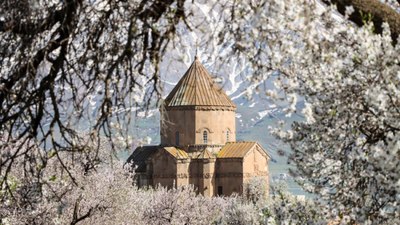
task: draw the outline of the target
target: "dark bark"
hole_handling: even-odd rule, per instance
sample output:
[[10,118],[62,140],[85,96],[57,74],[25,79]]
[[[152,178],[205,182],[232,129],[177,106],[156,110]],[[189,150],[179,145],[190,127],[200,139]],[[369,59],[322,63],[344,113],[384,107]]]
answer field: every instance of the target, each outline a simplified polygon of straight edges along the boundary
[[82,221],[90,217],[92,213],[93,208],[91,208],[84,214],[80,216],[79,215],[79,204],[81,199],[79,199],[75,202],[73,216],[73,221],[72,219],[71,225],[73,225],[77,224]]
[[[382,28],[382,23],[386,22],[389,24],[391,32],[392,39],[395,43],[400,33],[400,14],[395,10],[386,4],[381,2],[378,0],[323,0],[323,2],[329,5],[331,4],[335,4],[339,13],[345,16],[346,7],[351,6],[356,10],[349,16],[349,19],[359,26],[363,26],[368,19],[367,17],[370,15],[371,22],[374,24],[375,32],[381,34],[383,29]],[[400,0],[397,1],[400,3]]]
[[[182,21],[187,25],[184,4],[185,0],[144,0],[137,6],[118,0],[107,0],[108,7],[96,13],[100,17],[95,20],[86,19],[87,15],[91,15],[92,5],[82,4],[83,0],[65,0],[55,6],[47,5],[39,9],[31,5],[29,0],[13,1],[13,0],[0,1],[0,11],[3,16],[0,20],[0,68],[9,68],[1,71],[0,86],[0,129],[12,140],[27,140],[34,139],[47,150],[53,149],[61,167],[70,177],[73,184],[75,181],[66,165],[58,154],[62,151],[81,152],[83,148],[78,144],[73,144],[72,140],[80,137],[62,110],[66,108],[74,110],[77,114],[74,120],[83,120],[91,116],[83,115],[85,98],[90,94],[96,94],[95,88],[103,85],[98,101],[100,106],[95,110],[94,125],[89,128],[94,134],[90,136],[93,143],[100,140],[99,133],[102,133],[111,140],[111,134],[109,125],[112,107],[116,105],[130,107],[124,101],[134,86],[141,86],[135,81],[141,76],[150,76],[142,69],[146,63],[155,66],[154,75],[149,77],[149,83],[153,83],[153,88],[146,103],[137,103],[148,107],[154,93],[160,96],[158,66],[166,46],[175,34],[177,24]],[[0,186],[7,183],[7,176],[15,159],[29,153],[29,149],[25,152],[19,151],[0,162]],[[112,34],[121,30],[116,24],[130,24],[127,32],[120,35],[126,35],[126,40]],[[87,158],[86,172],[93,169],[98,156]],[[118,77],[114,80],[126,80],[128,88],[111,83],[111,76]],[[153,26],[164,17],[168,17],[168,24],[160,28]],[[50,70],[39,71],[43,63]],[[69,88],[67,98],[64,90],[56,86]],[[132,56],[143,54],[142,58],[136,59]],[[116,146],[111,142],[113,151]],[[104,37],[111,38],[104,42]],[[106,77],[100,79],[99,74]],[[103,62],[103,68],[98,67]],[[4,146],[0,146],[0,151]]]

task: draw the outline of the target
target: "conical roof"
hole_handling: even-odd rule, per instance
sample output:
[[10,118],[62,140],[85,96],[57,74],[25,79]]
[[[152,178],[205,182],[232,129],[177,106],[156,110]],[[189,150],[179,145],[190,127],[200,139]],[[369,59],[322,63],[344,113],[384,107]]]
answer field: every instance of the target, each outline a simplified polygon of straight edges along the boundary
[[166,107],[194,106],[213,106],[218,108],[220,107],[234,109],[236,108],[235,104],[234,104],[221,88],[216,85],[213,81],[209,73],[196,57],[194,61],[187,71],[165,100]]

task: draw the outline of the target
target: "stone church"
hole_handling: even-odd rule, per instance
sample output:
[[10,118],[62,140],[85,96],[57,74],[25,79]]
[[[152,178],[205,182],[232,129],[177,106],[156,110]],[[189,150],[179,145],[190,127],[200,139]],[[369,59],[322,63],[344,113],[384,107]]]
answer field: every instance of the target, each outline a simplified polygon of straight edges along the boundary
[[193,63],[165,100],[160,108],[161,117],[160,126],[161,144],[156,146],[143,146],[136,148],[127,161],[134,163],[138,186],[151,186],[160,185],[169,187],[193,184],[197,191],[205,196],[240,194],[243,192],[243,185],[253,177],[260,177],[264,179],[267,187],[269,183],[268,161],[270,157],[259,143],[252,141],[236,141],[235,111],[236,106],[219,86],[215,84],[205,68],[196,57]]

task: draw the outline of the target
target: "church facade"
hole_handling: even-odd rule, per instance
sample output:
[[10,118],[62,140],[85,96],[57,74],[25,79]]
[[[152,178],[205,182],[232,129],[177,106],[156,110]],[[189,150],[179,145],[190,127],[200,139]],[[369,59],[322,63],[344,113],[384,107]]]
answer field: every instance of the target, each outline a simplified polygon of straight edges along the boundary
[[236,106],[219,86],[215,84],[205,68],[196,57],[193,63],[168,96],[160,108],[160,126],[161,144],[156,146],[143,146],[136,148],[128,160],[135,165],[135,174],[138,186],[151,186],[160,185],[169,187],[193,184],[197,191],[205,196],[228,195],[235,193],[241,194],[245,183],[255,176],[264,179],[267,187],[269,183],[269,173],[268,166],[269,156],[259,143],[251,141],[244,141],[236,142],[236,135],[235,116]]

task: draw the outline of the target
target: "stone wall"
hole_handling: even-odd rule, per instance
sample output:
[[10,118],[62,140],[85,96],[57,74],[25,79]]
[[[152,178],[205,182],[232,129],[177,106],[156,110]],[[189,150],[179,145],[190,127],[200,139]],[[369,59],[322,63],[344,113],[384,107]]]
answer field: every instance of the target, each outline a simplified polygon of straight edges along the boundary
[[177,171],[177,166],[176,161],[174,158],[164,151],[159,151],[152,157],[153,173],[152,177],[153,183],[154,186],[159,185],[159,184],[166,187],[171,188],[172,188],[175,182],[176,185]]
[[234,193],[242,194],[243,190],[243,184],[250,181],[251,177],[260,177],[264,179],[267,189],[269,185],[268,158],[259,145],[257,145],[252,149],[242,158],[216,158],[203,159],[205,158],[179,159],[175,158],[166,151],[160,151],[153,156],[151,162],[152,168],[152,184],[165,186],[171,189],[174,184],[178,186],[191,184],[194,185],[198,192],[206,196],[223,195],[228,196]]
[[[179,132],[179,146],[186,146],[191,145],[204,144],[203,132],[207,130],[208,137],[207,144],[214,145],[224,145],[227,141],[232,142],[236,141],[235,112],[230,110],[214,110],[211,108],[208,110],[194,110],[177,108],[163,111],[160,124],[161,130],[160,129],[161,137],[161,145],[168,146],[177,146],[177,132]],[[229,140],[227,137],[227,131],[229,131]]]
[[[258,146],[256,146],[256,147],[246,154],[246,155],[243,159],[243,182],[246,183],[253,177],[259,177],[263,179],[266,185],[266,187],[270,187],[269,186],[269,176],[268,161],[268,157],[265,157],[265,153],[262,152],[265,151]],[[267,188],[267,192],[268,192],[268,188]]]
[[216,186],[214,194],[217,195],[230,195],[234,193],[242,193],[243,177],[243,163],[242,159],[238,158],[227,158],[225,159],[217,159],[216,166]]
[[[208,137],[209,135],[207,144],[216,145],[224,145],[228,141],[232,142],[236,141],[235,113],[234,111],[223,110],[205,110],[203,111],[196,111],[195,118],[195,123],[196,135],[195,144],[204,144],[203,139],[203,131],[209,132]],[[226,132],[229,131],[229,140],[227,140]]]
[[193,140],[195,139],[195,122],[194,124],[195,116],[195,111],[191,110],[169,110],[163,112],[160,121],[160,125],[161,145],[166,146],[176,146],[176,132],[179,132],[179,145],[182,146],[189,145],[193,144]]

